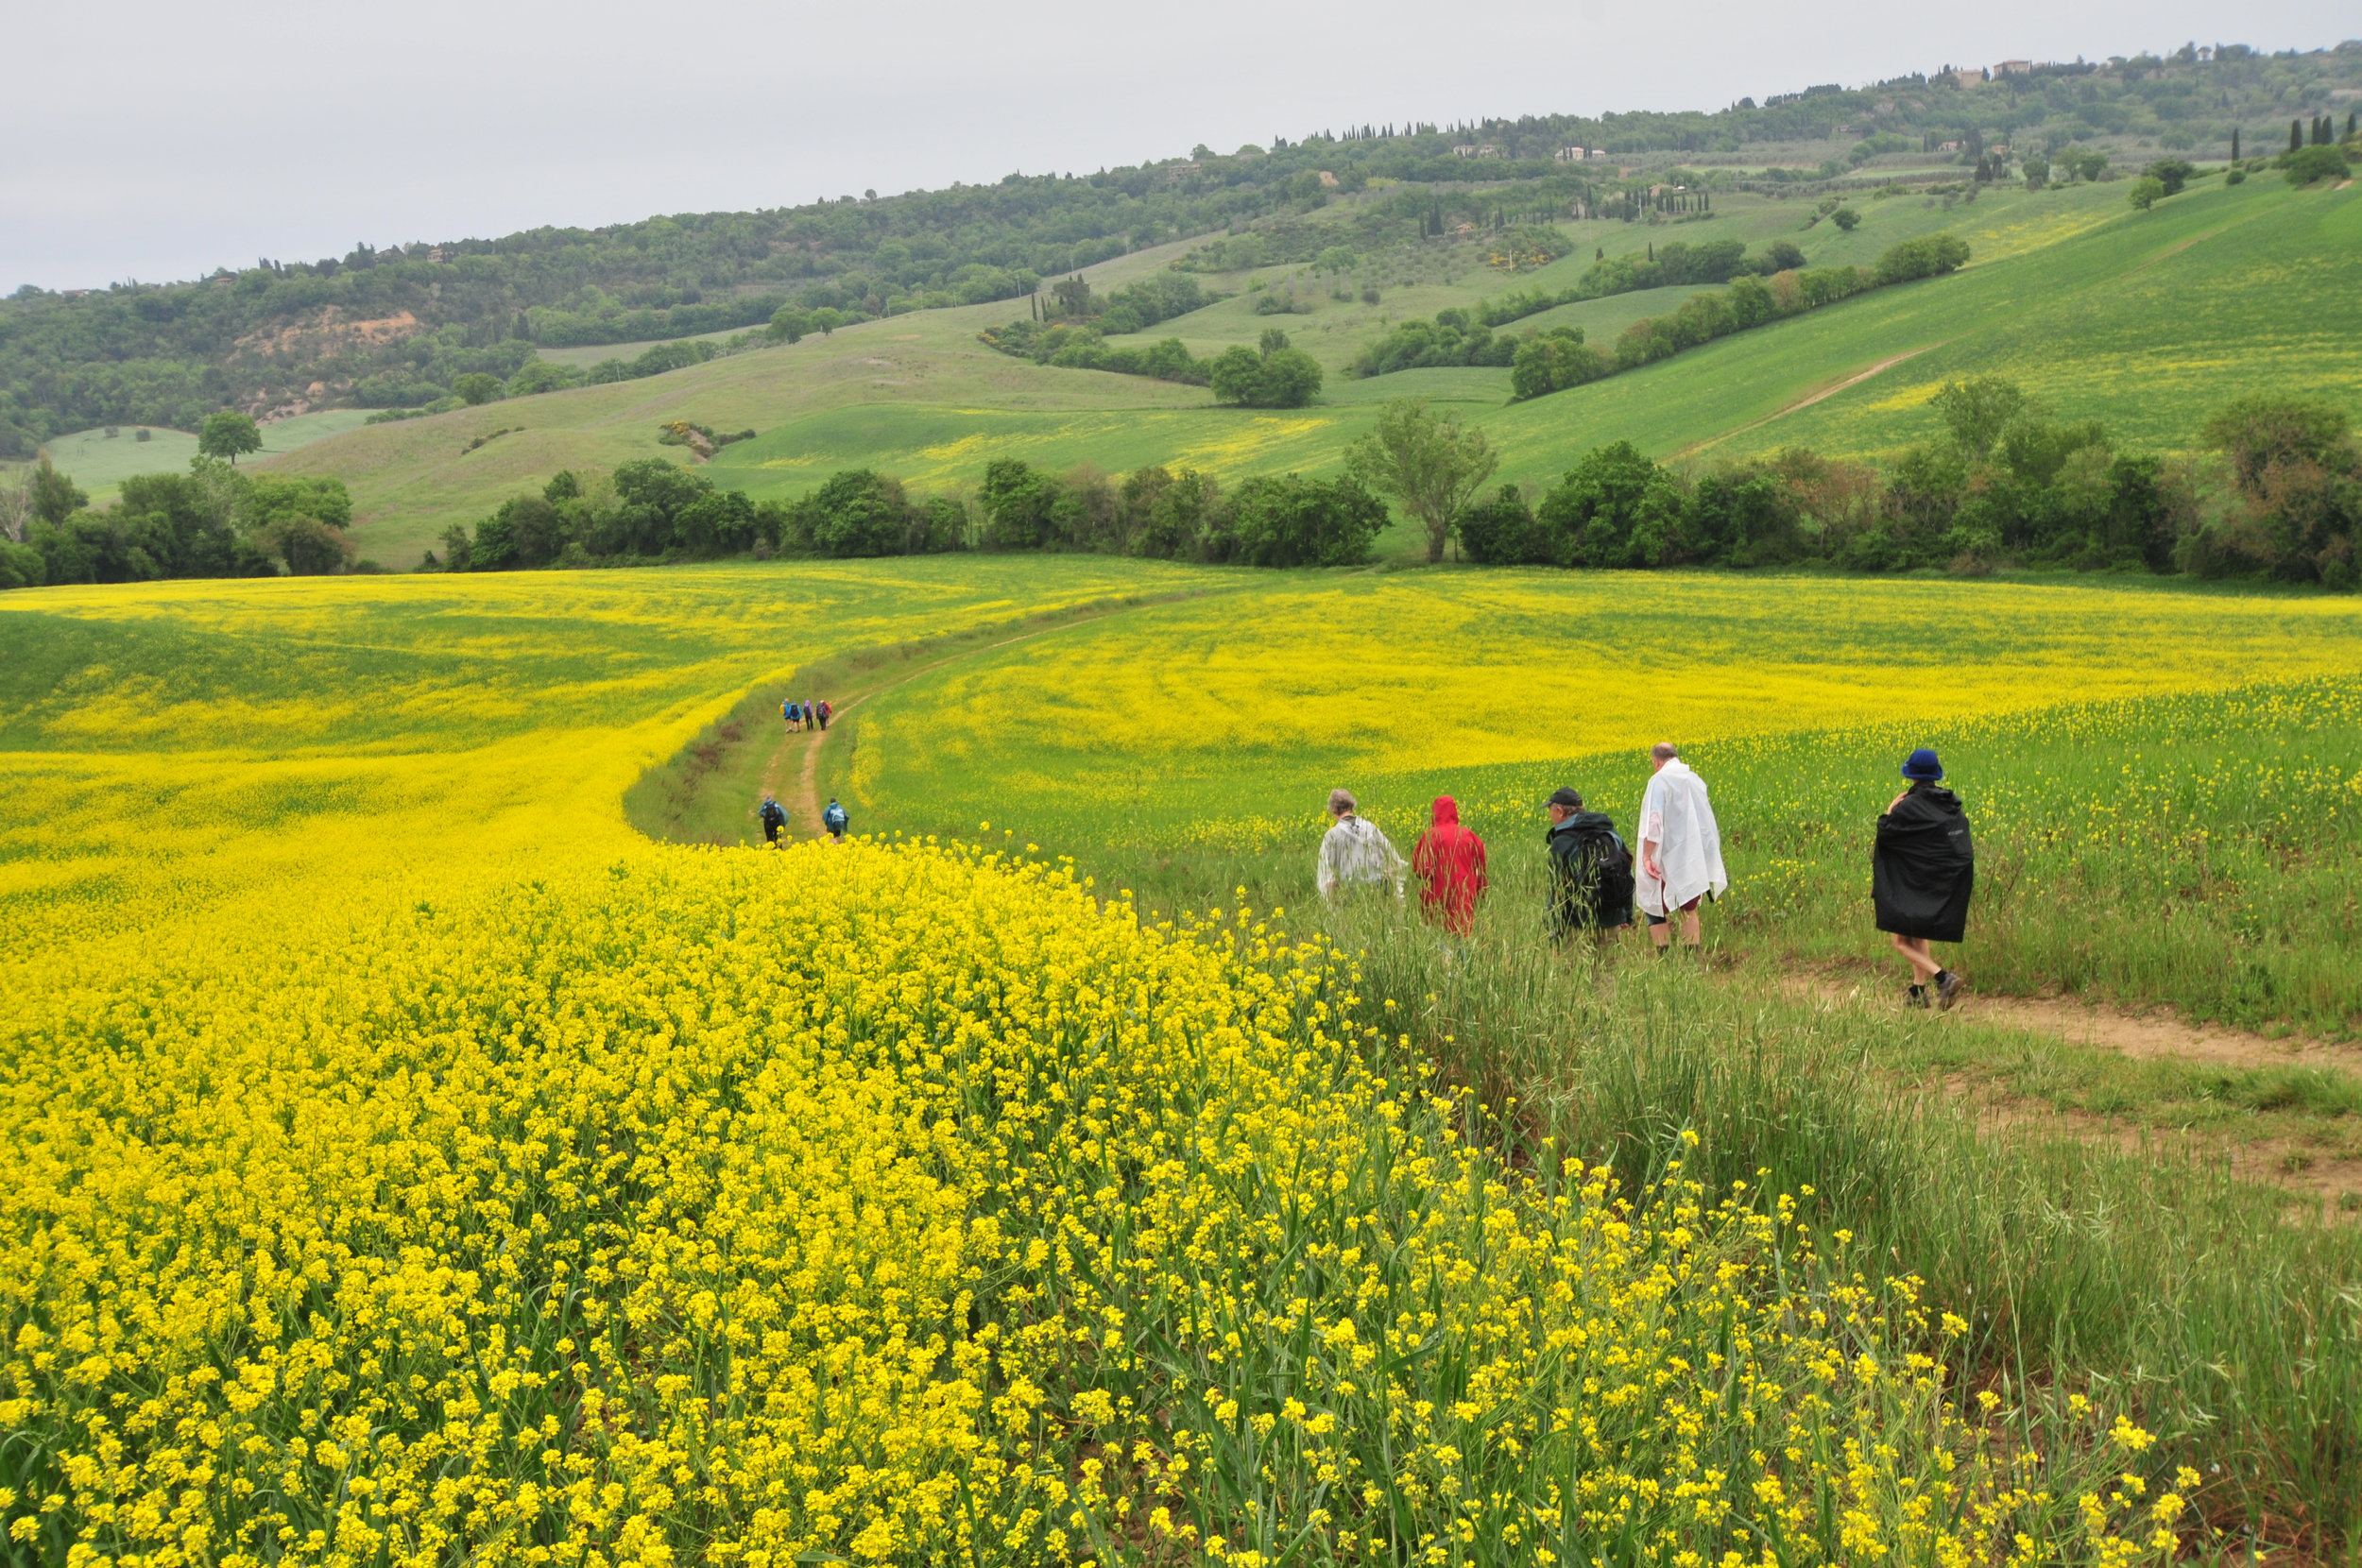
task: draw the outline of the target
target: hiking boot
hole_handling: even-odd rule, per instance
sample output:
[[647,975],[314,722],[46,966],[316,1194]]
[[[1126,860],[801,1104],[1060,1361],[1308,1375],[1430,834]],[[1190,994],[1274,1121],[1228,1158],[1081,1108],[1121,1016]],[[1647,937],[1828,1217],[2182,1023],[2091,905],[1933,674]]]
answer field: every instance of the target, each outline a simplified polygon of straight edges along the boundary
[[1914,983],[1908,987],[1907,995],[1907,1007],[1924,1009],[1930,1005],[1926,986]]
[[1955,973],[1946,970],[1939,973],[1936,979],[1936,993],[1939,1006],[1944,1010],[1949,1010],[1955,1005],[1958,996],[1964,986],[1963,978]]

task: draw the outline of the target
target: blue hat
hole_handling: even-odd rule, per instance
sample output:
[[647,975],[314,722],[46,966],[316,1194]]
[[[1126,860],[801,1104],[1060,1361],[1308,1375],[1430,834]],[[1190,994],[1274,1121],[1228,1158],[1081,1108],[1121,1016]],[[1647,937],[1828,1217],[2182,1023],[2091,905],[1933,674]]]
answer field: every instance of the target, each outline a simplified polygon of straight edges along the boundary
[[1934,750],[1923,747],[1913,751],[1902,766],[1901,773],[1904,777],[1918,781],[1933,781],[1943,779],[1944,771]]

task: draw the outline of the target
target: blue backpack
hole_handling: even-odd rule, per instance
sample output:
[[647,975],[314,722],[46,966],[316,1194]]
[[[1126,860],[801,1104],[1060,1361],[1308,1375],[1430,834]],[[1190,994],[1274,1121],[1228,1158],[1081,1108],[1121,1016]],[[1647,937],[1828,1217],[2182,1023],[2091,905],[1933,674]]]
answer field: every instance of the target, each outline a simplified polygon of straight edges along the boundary
[[824,825],[831,834],[841,834],[846,831],[848,822],[847,813],[841,804],[832,800],[823,814]]

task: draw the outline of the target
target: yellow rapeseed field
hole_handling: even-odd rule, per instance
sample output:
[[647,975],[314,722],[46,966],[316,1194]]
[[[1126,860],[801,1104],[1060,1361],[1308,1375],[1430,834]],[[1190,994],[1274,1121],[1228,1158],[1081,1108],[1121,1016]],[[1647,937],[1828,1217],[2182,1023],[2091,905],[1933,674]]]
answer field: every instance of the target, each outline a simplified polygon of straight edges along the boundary
[[1583,756],[1669,739],[1691,741],[1914,721],[1933,722],[2362,672],[2362,601],[2019,585],[1496,571],[1308,581],[1241,598],[1167,605],[1033,642],[915,681],[866,714],[856,787],[882,805],[956,779],[963,793],[1124,798],[1143,758],[1159,778],[1230,774],[1274,760],[1300,769],[1309,810],[1330,784],[1363,775]]
[[2149,1476],[2140,1427],[2080,1401],[2034,1413],[1960,1385],[1946,1358],[1959,1324],[1928,1313],[1803,1191],[1703,1190],[1674,1161],[1639,1192],[1555,1156],[1514,1176],[1468,1134],[1473,1108],[1383,1068],[1351,959],[1244,908],[1153,925],[1070,869],[923,841],[767,852],[651,845],[622,827],[622,787],[757,678],[829,650],[1138,587],[1153,569],[1030,561],[34,592],[7,601],[0,902],[19,937],[0,975],[0,1528],[23,1560],[135,1564],[1045,1562],[2124,1563],[2169,1554],[2194,1474]]

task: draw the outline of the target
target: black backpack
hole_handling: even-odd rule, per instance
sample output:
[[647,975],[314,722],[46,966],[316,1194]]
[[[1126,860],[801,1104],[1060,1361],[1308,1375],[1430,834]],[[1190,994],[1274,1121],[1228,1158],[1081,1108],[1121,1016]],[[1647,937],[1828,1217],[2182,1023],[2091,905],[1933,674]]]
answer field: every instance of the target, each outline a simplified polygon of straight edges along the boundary
[[1602,827],[1579,833],[1576,839],[1581,863],[1590,874],[1585,879],[1593,883],[1595,907],[1603,911],[1630,910],[1636,893],[1634,861],[1630,851],[1613,829]]

